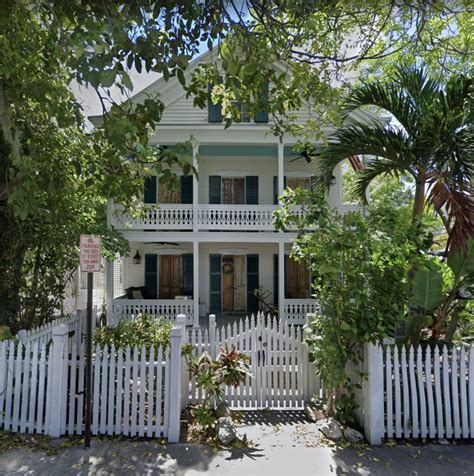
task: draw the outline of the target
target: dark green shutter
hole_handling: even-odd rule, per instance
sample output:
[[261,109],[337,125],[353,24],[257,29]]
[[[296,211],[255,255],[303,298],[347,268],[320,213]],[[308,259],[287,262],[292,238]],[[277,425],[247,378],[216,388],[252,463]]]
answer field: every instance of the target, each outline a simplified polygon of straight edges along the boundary
[[255,255],[247,255],[247,312],[254,313],[258,311],[258,301],[254,293],[255,289],[259,288],[259,255]]
[[221,300],[222,296],[221,279],[221,255],[210,255],[210,312],[212,313],[221,312]]
[[221,177],[219,176],[209,176],[209,203],[212,204],[220,204],[221,202]]
[[[276,176],[274,176],[273,185],[274,203],[276,206],[278,203],[278,177]],[[284,188],[286,188],[287,179],[285,175],[284,178]]]
[[259,105],[260,111],[256,112],[254,119],[255,123],[268,123],[269,119],[269,115],[266,109],[268,108],[268,104],[269,86],[268,81],[266,81],[263,86],[259,99]]
[[182,176],[181,179],[181,203],[184,204],[192,204],[193,200],[193,177],[192,175],[188,175],[186,176]]
[[151,204],[156,203],[157,183],[156,179],[158,178],[155,176],[149,176],[145,178],[144,183],[144,203]]
[[258,185],[258,176],[247,176],[246,179],[246,204],[257,205],[259,200]]
[[208,87],[208,122],[213,123],[218,123],[222,122],[222,107],[221,103],[215,104],[214,104],[212,100],[211,93],[213,88],[213,84],[209,84]]
[[157,254],[145,254],[145,284],[146,292],[148,299],[157,299]]
[[183,254],[182,258],[183,272],[183,289],[184,295],[193,296],[193,254]]
[[278,306],[279,298],[279,282],[278,284],[279,278],[279,277],[278,254],[274,254],[274,263],[273,267],[274,267],[273,273],[274,279],[273,285],[274,287],[273,298],[273,302],[275,306]]

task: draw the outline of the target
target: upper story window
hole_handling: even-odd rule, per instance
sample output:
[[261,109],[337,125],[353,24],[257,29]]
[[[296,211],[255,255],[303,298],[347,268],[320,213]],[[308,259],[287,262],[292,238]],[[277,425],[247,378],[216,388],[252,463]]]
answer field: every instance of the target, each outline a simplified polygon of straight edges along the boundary
[[[221,123],[223,120],[222,111],[222,107],[220,103],[216,104],[213,103],[211,96],[213,85],[209,83],[208,92],[208,123]],[[237,109],[238,117],[234,118],[234,122],[243,123],[251,123],[252,121],[251,112],[248,104],[236,100],[231,103]],[[253,118],[253,123],[268,123],[269,117],[268,112],[262,110],[256,112]],[[268,82],[266,82],[258,100],[263,103],[267,101],[269,90]]]
[[145,178],[144,185],[144,203],[149,204],[161,203],[164,204],[191,204],[193,195],[193,175],[188,175],[186,176],[182,176],[175,182],[169,184],[165,183],[159,183],[156,176],[149,176]]

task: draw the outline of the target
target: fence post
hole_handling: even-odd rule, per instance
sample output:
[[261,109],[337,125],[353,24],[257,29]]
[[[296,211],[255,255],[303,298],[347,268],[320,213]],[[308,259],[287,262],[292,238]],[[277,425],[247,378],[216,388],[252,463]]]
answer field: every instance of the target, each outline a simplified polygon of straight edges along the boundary
[[19,342],[24,345],[26,344],[27,331],[24,329],[18,331],[17,336],[16,336]]
[[67,325],[62,324],[53,327],[52,334],[52,346],[48,358],[48,377],[50,380],[46,397],[46,415],[50,415],[47,421],[47,434],[53,437],[57,437],[61,436],[65,425],[64,398],[67,402],[67,365],[64,365],[64,358],[68,359],[66,353],[68,346],[68,329]]
[[210,314],[209,317],[208,325],[209,339],[209,353],[211,357],[211,358],[215,359],[216,357],[216,318],[215,314]]
[[383,374],[383,352],[381,346],[370,343],[365,345],[364,353],[365,367],[367,374],[367,378],[364,382],[364,398],[363,402],[364,408],[364,431],[367,439],[371,445],[379,445],[384,434],[384,397]]
[[169,416],[168,441],[173,443],[175,442],[179,442],[180,432],[181,400],[181,389],[182,381],[181,379],[182,369],[181,346],[184,332],[182,327],[175,326],[171,329],[169,362],[166,365],[170,365],[169,410]]

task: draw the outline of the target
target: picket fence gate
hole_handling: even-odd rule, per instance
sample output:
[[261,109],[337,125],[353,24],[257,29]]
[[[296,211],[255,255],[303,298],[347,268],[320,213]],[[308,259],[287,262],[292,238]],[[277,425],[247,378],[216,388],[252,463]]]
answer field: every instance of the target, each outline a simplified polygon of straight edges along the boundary
[[[323,387],[313,365],[309,362],[307,349],[303,341],[303,329],[299,326],[293,325],[284,320],[258,313],[231,325],[217,327],[215,315],[209,315],[209,329],[195,328],[187,329],[184,342],[192,344],[194,355],[200,355],[206,350],[214,359],[222,348],[230,349],[233,345],[239,351],[249,356],[252,376],[247,376],[244,383],[236,388],[228,386],[225,390],[225,398],[230,407],[236,409],[256,409],[261,408],[284,409],[302,409],[313,395],[323,396]],[[195,378],[184,372],[182,406],[203,402],[207,397],[196,384]],[[183,316],[178,316],[177,325],[184,325]]]
[[[170,346],[166,348],[117,349],[97,346],[93,358],[92,434],[158,437],[166,437],[171,443],[179,440],[181,376],[181,346],[183,330],[179,328],[172,328]],[[0,342],[0,429],[13,432],[45,434],[56,437],[66,434],[82,434],[84,426],[84,385],[85,367],[84,346],[68,345],[68,326],[60,325],[52,330],[52,345],[38,341],[24,345],[13,341]]]

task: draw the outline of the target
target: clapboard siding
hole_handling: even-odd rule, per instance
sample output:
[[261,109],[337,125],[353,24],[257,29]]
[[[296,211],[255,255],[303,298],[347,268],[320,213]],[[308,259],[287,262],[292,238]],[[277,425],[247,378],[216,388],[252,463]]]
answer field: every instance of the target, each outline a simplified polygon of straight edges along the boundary
[[[186,98],[185,92],[181,97],[165,108],[160,124],[170,125],[177,124],[197,124],[201,125],[205,124],[209,124],[208,119],[208,113],[207,108],[201,109],[193,106],[193,97]],[[297,124],[305,124],[310,119],[315,119],[315,114],[310,110],[309,106],[305,105],[297,112],[294,122]],[[274,121],[270,115],[268,123],[270,126]]]

